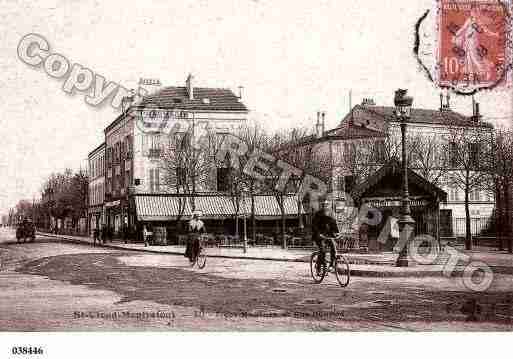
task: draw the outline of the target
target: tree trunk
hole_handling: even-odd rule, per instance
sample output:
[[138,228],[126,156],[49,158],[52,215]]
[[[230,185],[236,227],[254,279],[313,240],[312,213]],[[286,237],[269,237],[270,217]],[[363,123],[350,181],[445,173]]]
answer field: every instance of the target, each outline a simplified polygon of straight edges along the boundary
[[471,226],[471,222],[469,206],[469,191],[470,191],[468,182],[467,180],[465,187],[465,218],[466,232],[465,243],[465,247],[468,251],[472,249],[472,241]]
[[255,245],[256,243],[256,227],[255,208],[255,200],[253,191],[254,189],[252,183],[251,194],[252,192],[251,199],[251,213],[252,233],[252,240]]
[[297,202],[298,208],[298,227],[301,233],[302,231],[303,233],[304,223],[303,225],[302,208],[302,203],[300,199],[299,198]]
[[502,188],[500,184],[500,180],[496,180],[496,186],[495,195],[496,193],[495,222],[496,234],[498,245],[498,250],[503,251],[504,249],[502,237],[503,227],[503,205],[502,201],[503,199],[502,192]]
[[282,247],[283,249],[287,249],[286,230],[286,220],[284,204],[284,198],[282,194],[281,196],[279,196],[278,202],[280,207],[281,215],[281,229],[282,243]]
[[284,211],[282,209],[282,224],[281,229],[283,241],[283,249],[287,249],[287,245],[286,230],[286,219]]
[[511,231],[512,229],[512,225],[511,202],[510,204],[511,199],[510,190],[511,186],[510,179],[506,179],[504,190],[505,213],[504,228],[505,237],[507,242],[508,249],[508,253],[513,254],[513,239]]
[[238,198],[235,198],[236,204],[235,222],[235,235],[238,240],[239,237],[239,214],[240,210],[239,205]]

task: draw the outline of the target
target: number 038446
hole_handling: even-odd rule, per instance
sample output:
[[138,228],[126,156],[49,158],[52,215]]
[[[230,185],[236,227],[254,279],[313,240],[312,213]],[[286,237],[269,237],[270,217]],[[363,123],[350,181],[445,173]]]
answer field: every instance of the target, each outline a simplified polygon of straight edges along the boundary
[[11,354],[14,355],[43,355],[44,353],[43,349],[42,347],[32,346],[13,346],[11,349]]

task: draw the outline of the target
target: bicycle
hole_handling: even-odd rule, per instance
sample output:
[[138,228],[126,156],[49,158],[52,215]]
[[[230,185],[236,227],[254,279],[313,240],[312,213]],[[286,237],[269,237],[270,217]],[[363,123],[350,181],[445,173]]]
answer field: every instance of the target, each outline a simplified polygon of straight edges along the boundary
[[197,266],[200,270],[201,269],[205,268],[206,264],[206,255],[204,251],[204,249],[202,245],[204,235],[199,238],[199,247],[198,252],[194,260],[191,264],[191,267]]
[[[313,279],[316,284],[320,284],[328,273],[327,263],[331,263],[331,254],[328,250],[324,257],[324,261],[322,260],[320,255],[320,251],[317,251],[311,254],[310,263],[311,275]],[[334,270],[337,281],[341,287],[345,287],[349,284],[350,278],[350,271],[349,264],[345,256],[340,253],[336,252],[336,257]]]

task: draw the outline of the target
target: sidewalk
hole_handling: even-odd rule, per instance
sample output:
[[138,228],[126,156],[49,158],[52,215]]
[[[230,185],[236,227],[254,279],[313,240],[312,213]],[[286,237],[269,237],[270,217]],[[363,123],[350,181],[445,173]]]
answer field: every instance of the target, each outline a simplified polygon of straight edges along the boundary
[[[442,255],[437,264],[433,265],[418,265],[410,267],[394,267],[397,253],[385,252],[386,253],[372,254],[349,253],[345,255],[351,265],[351,275],[370,277],[438,277],[443,276],[443,269],[448,259],[447,253]],[[208,257],[219,258],[291,262],[309,262],[312,250],[291,249],[287,250],[277,247],[248,247],[245,254],[241,248],[213,247],[206,248]],[[484,252],[483,251],[461,251],[470,257],[472,261],[480,261],[485,263],[495,271],[506,274],[513,274],[513,255],[501,252]],[[141,243],[130,243],[126,244],[120,241],[96,245],[108,248],[159,254],[182,255],[185,251],[185,247],[176,245],[160,246],[145,246]],[[58,235],[38,232],[38,235],[59,239],[79,244],[93,245],[93,238],[64,235]],[[461,276],[465,267],[460,265],[452,272],[452,276]]]
[[[207,247],[208,257],[239,259],[262,260],[266,260],[290,262],[309,262],[312,250],[302,249],[289,249],[285,250],[277,246],[269,247],[253,247],[249,246],[244,254],[242,247]],[[185,246],[174,245],[160,246],[149,246],[145,247],[143,243],[131,243],[125,244],[123,241],[117,240],[114,242],[109,242],[100,245],[105,247],[119,249],[140,251],[153,253],[183,255],[185,251]],[[351,264],[392,265],[395,260],[396,254],[392,253],[376,254],[368,254],[352,253],[347,255]],[[57,235],[46,233],[38,232],[39,235],[67,240],[75,243],[88,244],[93,245],[93,239],[89,237],[84,237],[64,235]]]

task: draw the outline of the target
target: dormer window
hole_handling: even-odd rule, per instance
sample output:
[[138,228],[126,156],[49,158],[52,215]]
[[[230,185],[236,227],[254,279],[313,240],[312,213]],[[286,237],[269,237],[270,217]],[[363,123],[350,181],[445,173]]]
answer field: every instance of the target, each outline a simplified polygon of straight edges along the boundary
[[173,101],[175,104],[179,104],[182,103],[182,99],[180,98],[174,98]]

